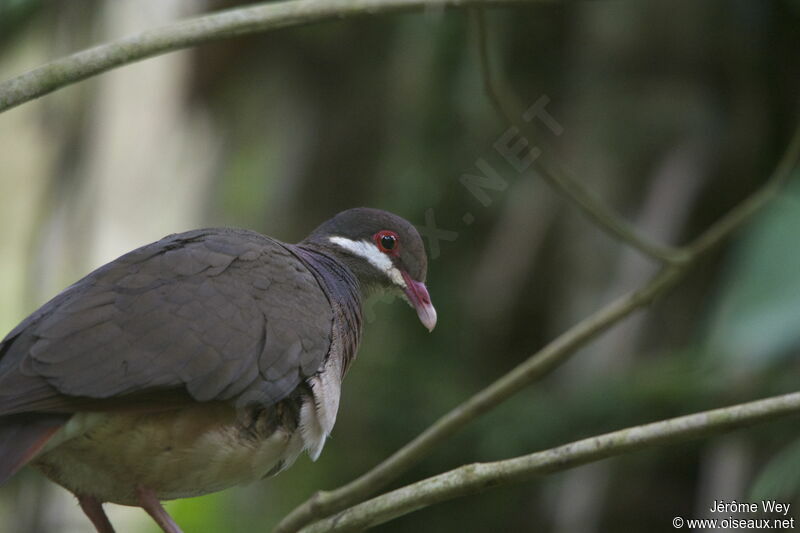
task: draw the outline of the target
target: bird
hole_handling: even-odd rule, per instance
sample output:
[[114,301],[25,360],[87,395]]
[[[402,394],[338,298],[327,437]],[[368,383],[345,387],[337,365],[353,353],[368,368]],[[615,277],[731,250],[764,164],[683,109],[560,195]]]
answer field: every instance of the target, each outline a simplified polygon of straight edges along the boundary
[[361,207],[342,211],[316,228],[301,243],[289,244],[250,230],[226,228],[200,229],[172,235],[134,250],[89,273],[28,316],[0,342],[0,485],[28,464],[75,495],[79,505],[98,533],[115,532],[103,508],[106,502],[143,508],[165,533],[181,533],[181,528],[162,506],[161,501],[198,496],[271,476],[288,468],[303,451],[316,461],[332,429],[338,412],[342,379],[356,356],[361,338],[363,301],[374,292],[387,291],[406,300],[429,331],[436,325],[437,315],[426,286],[427,258],[421,236],[410,222],[385,210]]

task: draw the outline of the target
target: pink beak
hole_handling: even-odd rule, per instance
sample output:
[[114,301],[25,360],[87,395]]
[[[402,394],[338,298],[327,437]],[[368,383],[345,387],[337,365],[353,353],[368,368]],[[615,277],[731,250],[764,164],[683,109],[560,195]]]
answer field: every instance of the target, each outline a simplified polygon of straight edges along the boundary
[[406,285],[404,292],[409,302],[415,309],[422,324],[430,331],[434,330],[437,320],[437,313],[431,302],[430,296],[424,283],[413,280],[407,273],[401,272]]

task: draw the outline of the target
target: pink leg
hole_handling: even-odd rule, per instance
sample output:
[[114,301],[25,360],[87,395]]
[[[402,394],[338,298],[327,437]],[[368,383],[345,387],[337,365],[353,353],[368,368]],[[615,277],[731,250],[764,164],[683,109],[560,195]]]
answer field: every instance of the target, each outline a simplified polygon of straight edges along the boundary
[[91,496],[77,495],[78,501],[80,506],[86,515],[90,520],[96,529],[98,533],[115,533],[113,528],[102,507],[102,505],[96,498]]
[[162,529],[166,533],[182,533],[181,529],[165,510],[153,492],[140,486],[137,490],[139,504],[155,521]]

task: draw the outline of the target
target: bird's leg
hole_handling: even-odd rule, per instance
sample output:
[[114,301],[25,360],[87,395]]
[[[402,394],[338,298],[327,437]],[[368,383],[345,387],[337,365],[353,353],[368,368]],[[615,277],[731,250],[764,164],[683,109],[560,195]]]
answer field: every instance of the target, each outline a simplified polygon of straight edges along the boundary
[[81,508],[95,527],[98,533],[115,533],[113,527],[103,509],[100,501],[96,498],[92,496],[80,495],[76,495]]
[[182,533],[181,529],[163,507],[154,493],[150,490],[142,487],[137,487],[137,493],[139,505],[149,514],[162,529],[166,533]]

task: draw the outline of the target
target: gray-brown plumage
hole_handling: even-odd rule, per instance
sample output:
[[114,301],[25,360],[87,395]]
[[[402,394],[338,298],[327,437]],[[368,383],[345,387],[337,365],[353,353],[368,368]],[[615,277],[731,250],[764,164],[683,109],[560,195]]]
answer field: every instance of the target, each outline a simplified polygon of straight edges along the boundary
[[74,494],[100,533],[114,531],[101,508],[103,501],[144,507],[167,533],[180,531],[157,501],[203,494],[271,475],[289,466],[304,448],[316,460],[335,421],[342,379],[357,350],[361,333],[361,299],[372,290],[387,289],[400,293],[415,307],[423,323],[431,330],[437,319],[425,288],[426,260],[420,237],[407,221],[384,211],[362,208],[341,212],[295,246],[250,231],[229,229],[198,230],[170,236],[127,254],[87,275],[29,316],[0,343],[0,483],[29,462]]

